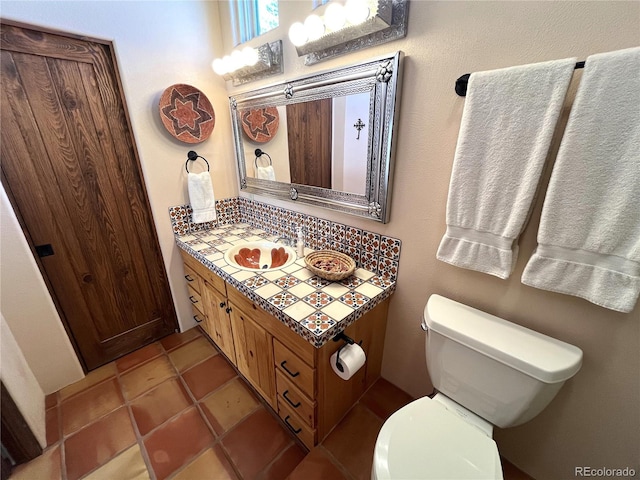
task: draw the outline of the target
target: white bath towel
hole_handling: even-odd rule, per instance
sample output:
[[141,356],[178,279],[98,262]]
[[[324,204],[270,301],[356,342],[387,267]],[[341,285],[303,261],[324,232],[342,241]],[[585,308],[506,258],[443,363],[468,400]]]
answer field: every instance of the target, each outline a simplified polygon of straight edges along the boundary
[[270,166],[262,167],[257,167],[257,178],[259,179],[275,181],[276,180],[275,173],[273,166],[269,165]]
[[437,259],[454,265],[494,275],[504,279],[509,277],[516,262],[518,250],[517,239],[525,226],[548,152],[549,147],[576,62],[575,58],[540,63],[472,74],[469,81],[450,183],[446,215],[447,229],[437,252]]
[[202,223],[216,220],[215,199],[211,178],[209,172],[202,172],[200,173],[188,173],[188,188],[190,201],[193,212],[192,215],[192,221],[195,223]]
[[583,75],[553,171],[545,199],[538,236],[538,246],[523,273],[522,282],[533,287],[578,296],[603,307],[629,313],[637,301],[640,291],[640,47],[587,57]]

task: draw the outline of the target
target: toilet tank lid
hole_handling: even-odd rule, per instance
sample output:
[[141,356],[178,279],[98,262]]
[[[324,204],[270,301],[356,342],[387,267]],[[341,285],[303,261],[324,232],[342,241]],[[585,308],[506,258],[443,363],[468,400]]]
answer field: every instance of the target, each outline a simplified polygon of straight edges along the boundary
[[577,347],[439,295],[435,294],[430,297],[424,310],[424,319],[428,328],[442,335],[524,373],[545,383],[555,383],[565,381],[577,373],[580,368],[582,360],[582,350]]

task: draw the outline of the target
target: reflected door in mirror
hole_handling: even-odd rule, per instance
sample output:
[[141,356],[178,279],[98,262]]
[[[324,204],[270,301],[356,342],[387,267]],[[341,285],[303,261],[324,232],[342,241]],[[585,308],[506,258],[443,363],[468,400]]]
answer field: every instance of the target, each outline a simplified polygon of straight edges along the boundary
[[332,173],[331,165],[332,161],[332,98],[287,105],[287,124],[291,183],[313,186],[330,189]]

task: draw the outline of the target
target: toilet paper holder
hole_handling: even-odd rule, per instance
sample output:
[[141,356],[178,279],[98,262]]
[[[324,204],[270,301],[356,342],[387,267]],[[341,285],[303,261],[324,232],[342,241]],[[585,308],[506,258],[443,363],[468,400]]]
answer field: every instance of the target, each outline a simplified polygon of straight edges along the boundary
[[[342,341],[346,342],[340,346],[337,352],[336,361],[336,367],[340,372],[344,372],[344,368],[340,360],[340,353],[342,349],[348,345],[353,345],[351,344],[357,343],[354,340],[342,332],[338,333],[333,339],[334,342]],[[360,347],[362,344],[362,339],[358,343]]]

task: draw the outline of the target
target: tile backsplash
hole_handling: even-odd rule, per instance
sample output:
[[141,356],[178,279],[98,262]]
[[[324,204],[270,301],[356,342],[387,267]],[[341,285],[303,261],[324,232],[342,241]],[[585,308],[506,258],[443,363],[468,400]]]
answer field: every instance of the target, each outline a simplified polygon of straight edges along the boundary
[[190,205],[181,205],[168,208],[174,235],[181,235],[214,228],[218,225],[223,225],[244,222],[275,235],[294,239],[297,226],[303,225],[305,245],[315,250],[330,249],[345,253],[353,258],[358,266],[394,281],[397,279],[401,247],[401,240],[347,225],[241,197],[216,200],[216,221],[197,224],[192,222],[192,210]]

